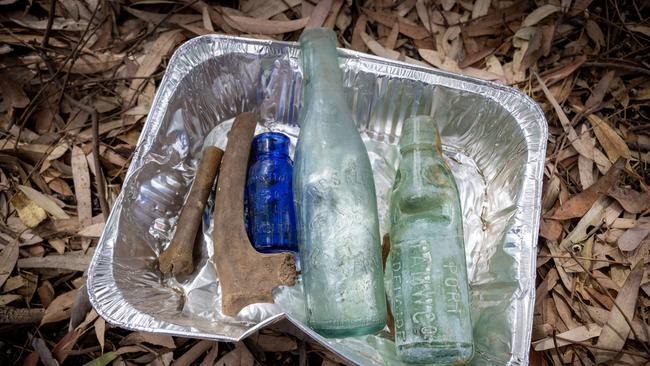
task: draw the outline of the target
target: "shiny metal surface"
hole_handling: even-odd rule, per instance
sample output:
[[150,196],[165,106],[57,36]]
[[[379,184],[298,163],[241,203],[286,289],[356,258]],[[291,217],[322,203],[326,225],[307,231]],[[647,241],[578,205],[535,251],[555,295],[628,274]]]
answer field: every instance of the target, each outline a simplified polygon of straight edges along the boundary
[[[301,285],[275,290],[276,304],[256,304],[246,307],[235,319],[220,313],[220,291],[213,263],[211,216],[213,201],[207,206],[196,272],[185,277],[163,278],[157,268],[157,256],[168,243],[177,214],[189,189],[203,143],[224,146],[233,117],[242,111],[257,110],[261,120],[256,133],[272,130],[290,135],[292,155],[299,129],[301,75],[296,44],[218,36],[202,36],[186,42],[172,57],[142,132],[121,193],[110,216],[88,271],[88,289],[93,306],[108,322],[126,328],[176,335],[228,341],[239,340],[266,326],[291,322],[301,331],[343,357],[360,364],[395,364],[394,344],[380,335],[326,341],[300,322],[304,315]],[[511,88],[458,75],[386,60],[347,50],[340,50],[340,63],[345,73],[346,95],[359,126],[373,165],[382,233],[386,233],[388,197],[397,164],[398,153],[396,145],[404,119],[414,114],[430,114],[438,121],[446,156],[461,192],[467,260],[471,287],[476,354],[473,365],[527,365],[535,289],[535,258],[547,128],[543,113],[531,99]]]

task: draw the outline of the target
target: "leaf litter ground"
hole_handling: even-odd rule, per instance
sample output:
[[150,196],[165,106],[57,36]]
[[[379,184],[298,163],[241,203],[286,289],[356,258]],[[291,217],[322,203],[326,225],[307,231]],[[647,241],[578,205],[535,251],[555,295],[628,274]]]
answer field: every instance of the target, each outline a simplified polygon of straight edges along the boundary
[[340,46],[397,60],[469,75],[517,87],[538,101],[547,115],[550,132],[545,172],[538,257],[534,324],[530,361],[532,365],[648,364],[650,351],[650,166],[650,4],[640,1],[381,0],[354,1],[256,0],[212,2],[197,1],[125,1],[73,0],[50,1],[0,0],[0,287],[0,363],[7,364],[172,365],[336,364],[344,362],[319,346],[280,331],[264,331],[236,344],[173,337],[118,329],[107,324],[90,308],[84,286],[86,269],[112,203],[118,195],[142,126],[171,53],[185,40],[203,34],[228,34],[295,42],[305,27],[324,26],[336,30]]

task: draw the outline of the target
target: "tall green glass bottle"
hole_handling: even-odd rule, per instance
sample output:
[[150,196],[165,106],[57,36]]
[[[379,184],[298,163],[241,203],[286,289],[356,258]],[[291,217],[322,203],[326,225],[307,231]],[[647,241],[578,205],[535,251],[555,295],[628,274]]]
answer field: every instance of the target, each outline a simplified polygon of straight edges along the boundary
[[466,269],[461,210],[458,190],[451,172],[442,158],[440,140],[433,119],[427,116],[418,116],[405,120],[399,144],[401,159],[391,194],[390,207],[391,266],[393,290],[392,305],[395,327],[395,343],[398,356],[406,362],[421,363],[464,363],[471,359],[473,352],[473,340],[471,323],[469,315],[469,288]]
[[325,337],[341,337],[374,333],[382,329],[386,322],[386,308],[374,181],[368,156],[344,96],[342,74],[338,62],[334,31],[318,28],[304,31],[300,39],[303,73],[303,108],[300,120],[301,128],[295,153],[293,183],[302,271],[307,311],[308,323],[316,331]]

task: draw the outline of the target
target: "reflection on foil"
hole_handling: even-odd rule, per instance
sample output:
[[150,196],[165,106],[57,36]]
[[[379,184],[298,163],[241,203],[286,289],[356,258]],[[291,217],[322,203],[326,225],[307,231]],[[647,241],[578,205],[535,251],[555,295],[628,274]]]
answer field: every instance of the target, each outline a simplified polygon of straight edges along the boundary
[[[176,335],[230,341],[239,340],[268,325],[283,326],[291,323],[296,333],[318,341],[337,354],[359,364],[399,364],[394,355],[394,345],[383,332],[377,335],[333,340],[324,339],[304,325],[305,315],[301,281],[291,287],[282,286],[273,291],[275,304],[249,304],[235,318],[220,314],[220,289],[213,259],[211,214],[215,203],[211,197],[203,217],[202,235],[198,235],[194,274],[164,278],[157,269],[157,255],[168,245],[178,212],[187,194],[203,145],[225,146],[234,115],[253,109],[261,116],[256,134],[271,130],[285,133],[291,140],[291,156],[299,131],[298,121],[302,80],[298,64],[298,50],[295,44],[206,35],[187,42],[173,56],[144,127],[126,179],[97,248],[88,273],[88,290],[93,307],[109,322],[127,328]],[[389,61],[342,49],[340,62],[345,74],[346,95],[367,147],[374,173],[382,234],[386,232],[389,191],[398,162],[397,142],[404,119],[415,114],[428,114],[436,118],[443,141],[445,156],[458,183],[462,202],[465,242],[474,313],[476,356],[472,364],[490,365],[499,364],[527,364],[534,298],[535,254],[540,211],[541,181],[546,144],[546,123],[540,108],[524,95],[510,88],[448,73]]]

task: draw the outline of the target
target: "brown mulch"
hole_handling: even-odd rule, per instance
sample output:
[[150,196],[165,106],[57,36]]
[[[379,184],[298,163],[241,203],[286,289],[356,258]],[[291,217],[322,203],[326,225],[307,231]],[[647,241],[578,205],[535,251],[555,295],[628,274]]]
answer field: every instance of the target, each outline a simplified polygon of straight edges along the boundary
[[204,34],[229,34],[295,41],[305,27],[324,26],[335,29],[342,47],[482,78],[517,87],[538,101],[549,119],[549,136],[537,265],[538,272],[531,365],[563,364],[588,365],[600,363],[636,365],[650,362],[650,165],[650,4],[646,1],[616,1],[384,0],[350,1],[250,0],[209,3],[201,1],[144,1],[69,0],[53,1],[0,0],[0,291],[0,364],[72,364],[117,365],[264,364],[336,364],[341,361],[315,344],[301,342],[286,334],[265,333],[236,344],[203,341],[127,331],[107,325],[89,306],[84,289],[84,274],[106,217],[119,191],[146,116],[170,55],[184,40]]

